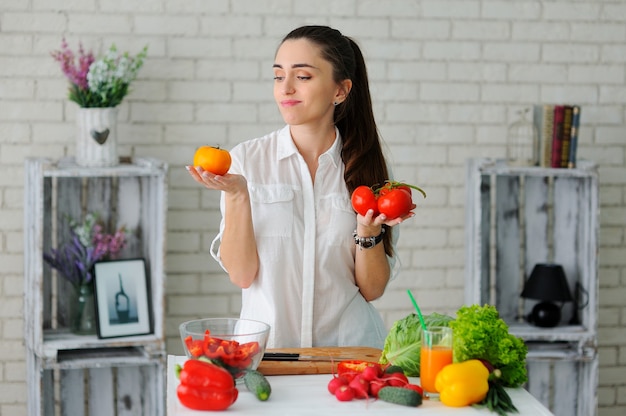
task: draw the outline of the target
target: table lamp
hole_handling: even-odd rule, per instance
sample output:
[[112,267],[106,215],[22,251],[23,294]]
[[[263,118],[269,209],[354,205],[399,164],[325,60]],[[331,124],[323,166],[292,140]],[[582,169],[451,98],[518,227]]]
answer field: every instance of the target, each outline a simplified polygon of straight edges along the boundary
[[524,286],[521,297],[540,301],[533,308],[527,319],[531,323],[540,327],[552,327],[557,326],[561,319],[561,307],[554,302],[569,302],[573,300],[562,266],[558,264],[536,264]]

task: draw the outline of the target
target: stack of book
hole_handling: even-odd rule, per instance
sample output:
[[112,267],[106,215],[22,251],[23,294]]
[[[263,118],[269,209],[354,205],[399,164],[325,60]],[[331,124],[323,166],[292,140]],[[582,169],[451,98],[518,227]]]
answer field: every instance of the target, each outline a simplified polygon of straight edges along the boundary
[[579,105],[558,104],[556,105],[534,105],[533,122],[539,137],[540,152],[540,159],[539,163],[541,167],[564,168],[572,168],[576,167],[576,154],[581,110]]

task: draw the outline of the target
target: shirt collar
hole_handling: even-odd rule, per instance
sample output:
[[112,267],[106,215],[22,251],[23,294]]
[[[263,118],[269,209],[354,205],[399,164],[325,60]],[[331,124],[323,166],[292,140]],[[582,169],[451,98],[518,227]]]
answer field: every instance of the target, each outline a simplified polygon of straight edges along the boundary
[[[284,159],[298,153],[298,151],[291,137],[288,124],[280,130],[278,134],[279,138],[277,152],[278,160]],[[336,139],[333,143],[330,149],[320,156],[320,158],[329,157],[334,166],[336,167],[340,165],[341,161],[342,139],[339,130],[335,126]]]

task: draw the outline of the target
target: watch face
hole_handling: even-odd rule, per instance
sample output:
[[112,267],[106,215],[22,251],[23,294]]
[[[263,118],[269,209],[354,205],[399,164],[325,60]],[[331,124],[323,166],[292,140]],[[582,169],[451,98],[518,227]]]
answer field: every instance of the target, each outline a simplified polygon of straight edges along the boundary
[[373,247],[375,243],[371,240],[367,239],[367,240],[362,241],[362,247],[365,248],[369,248]]

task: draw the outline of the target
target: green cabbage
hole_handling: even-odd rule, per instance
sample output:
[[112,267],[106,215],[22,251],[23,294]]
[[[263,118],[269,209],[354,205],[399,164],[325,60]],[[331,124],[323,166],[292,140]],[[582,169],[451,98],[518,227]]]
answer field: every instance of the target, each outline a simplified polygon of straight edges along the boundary
[[[415,314],[411,314],[394,323],[386,338],[383,350],[379,361],[382,365],[390,363],[401,367],[404,371],[405,375],[418,377],[420,373],[420,359],[422,332],[419,317]],[[425,325],[428,327],[437,326],[446,326],[454,319],[449,316],[436,313],[424,316]]]

